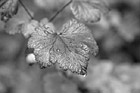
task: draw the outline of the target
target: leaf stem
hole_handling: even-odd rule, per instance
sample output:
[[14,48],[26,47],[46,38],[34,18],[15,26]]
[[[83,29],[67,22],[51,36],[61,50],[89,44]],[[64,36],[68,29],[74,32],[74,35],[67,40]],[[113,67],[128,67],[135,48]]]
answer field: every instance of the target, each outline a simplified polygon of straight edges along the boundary
[[24,9],[30,17],[31,19],[35,19],[34,18],[26,7],[23,3],[22,0],[19,0],[19,2]]
[[50,22],[54,20],[66,7],[70,4],[72,4],[70,3],[74,0],[70,0],[67,4],[63,6],[60,10],[56,12],[54,16],[53,15],[51,19],[50,17],[50,21],[49,19]]
[[2,7],[7,1],[6,0],[2,2],[1,0],[2,3],[0,3],[0,7]]

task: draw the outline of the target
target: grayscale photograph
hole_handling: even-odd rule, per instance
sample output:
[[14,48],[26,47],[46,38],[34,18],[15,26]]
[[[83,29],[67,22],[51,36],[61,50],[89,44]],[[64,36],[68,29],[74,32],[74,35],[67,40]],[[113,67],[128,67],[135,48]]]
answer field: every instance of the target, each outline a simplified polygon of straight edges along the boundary
[[0,0],[0,93],[140,93],[140,0]]

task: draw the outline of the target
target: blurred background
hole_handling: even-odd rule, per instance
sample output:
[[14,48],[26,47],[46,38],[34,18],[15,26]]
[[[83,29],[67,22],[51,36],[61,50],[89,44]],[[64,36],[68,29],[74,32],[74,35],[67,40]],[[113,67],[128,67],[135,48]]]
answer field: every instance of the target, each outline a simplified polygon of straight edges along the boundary
[[[38,65],[32,65],[33,59],[33,55],[29,54],[33,51],[26,48],[27,40],[20,34],[11,35],[7,34],[7,32],[11,34],[17,33],[20,25],[25,22],[28,21],[29,17],[22,7],[20,6],[17,14],[5,24],[0,20],[0,93],[140,93],[140,0],[107,0],[105,1],[111,10],[108,14],[104,15],[100,21],[94,24],[87,25],[91,31],[99,47],[99,54],[95,57],[91,57],[88,68],[88,72],[87,76],[82,76],[73,74],[69,72],[65,72],[61,71],[55,67],[51,67],[44,69],[40,69]],[[26,6],[35,17],[35,19],[39,20],[45,17],[50,18],[64,5],[69,1],[67,0],[22,0]],[[57,16],[57,17],[53,22],[58,30],[62,26],[65,21],[74,17],[70,10],[68,6],[62,13]]]

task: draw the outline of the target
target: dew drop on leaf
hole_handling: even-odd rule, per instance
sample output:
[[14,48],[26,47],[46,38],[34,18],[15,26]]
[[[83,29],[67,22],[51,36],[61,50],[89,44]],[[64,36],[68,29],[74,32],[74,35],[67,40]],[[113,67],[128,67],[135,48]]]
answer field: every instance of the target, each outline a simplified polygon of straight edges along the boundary
[[[54,28],[52,23],[49,23],[45,20],[47,19],[44,19],[39,22],[35,22],[38,23],[34,25],[32,24],[33,23],[29,24],[30,29],[29,27],[29,31],[31,30],[32,33],[30,33],[31,35],[30,39],[29,37],[28,46],[29,48],[33,48],[34,50],[34,52],[36,59],[40,65],[41,68],[44,68],[53,64],[50,60],[50,56],[52,55],[51,52],[51,50],[53,46],[53,44],[55,40],[55,38],[53,34],[55,33]],[[50,29],[46,29],[46,27],[48,28]]]
[[[58,62],[61,68],[64,69],[69,70],[74,73],[77,73],[82,75],[86,75],[87,71],[86,71],[87,69],[89,58],[90,60],[89,56],[90,52],[92,54],[96,54],[98,50],[98,47],[95,41],[88,28],[83,24],[74,19],[73,19],[71,20],[70,20],[63,25],[61,30],[60,33],[61,33],[60,38],[62,39],[61,41],[64,47],[62,54],[60,54],[60,55],[57,62]],[[62,51],[61,48],[60,51]]]
[[39,25],[35,28],[33,29],[35,30],[32,34],[31,32],[31,37],[29,38],[28,45],[29,48],[34,48],[34,53],[36,57],[36,59],[39,63],[41,67],[48,67],[56,63],[57,63],[60,68],[64,70],[70,70],[71,72],[83,75],[86,75],[87,71],[88,62],[90,58],[89,57],[90,54],[96,54],[98,49],[98,47],[92,35],[87,27],[83,24],[74,19],[73,19],[71,20],[70,20],[63,25],[61,30],[60,31],[56,31],[52,23],[46,22],[48,21],[44,22],[43,20],[39,22]]
[[82,76],[84,77],[84,78],[88,75],[86,74]]

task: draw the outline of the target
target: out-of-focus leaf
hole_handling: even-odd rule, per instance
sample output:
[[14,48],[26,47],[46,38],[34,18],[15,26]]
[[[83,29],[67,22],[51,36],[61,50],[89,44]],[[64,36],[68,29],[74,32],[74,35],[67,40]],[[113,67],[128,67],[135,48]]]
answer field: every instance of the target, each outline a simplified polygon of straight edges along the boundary
[[31,35],[34,31],[34,30],[38,25],[39,24],[38,21],[34,20],[30,20],[32,21],[27,22],[22,25],[22,31],[21,29],[22,34],[26,37],[30,37],[28,36]]
[[0,22],[0,32],[5,31],[3,30],[4,28],[5,23],[1,21]]
[[17,13],[18,9],[18,0],[1,0],[0,3],[0,10],[1,20],[5,22],[7,22],[11,17]]
[[107,13],[108,11],[108,9],[104,2],[101,0],[74,0],[72,4],[71,5],[71,9],[75,17],[79,20],[84,21],[82,22],[93,23],[99,21],[101,19],[101,15]]
[[[29,22],[30,24],[30,17],[26,12],[24,9],[25,8],[20,7],[18,12],[17,15],[13,16],[13,18],[12,18],[6,23],[5,28],[6,32],[13,35],[14,34],[18,33],[22,33],[22,30],[24,34],[26,34],[27,34],[27,35],[24,36],[27,37],[28,37],[28,34],[28,33],[24,32],[26,31],[22,29],[26,29],[24,27],[26,23],[27,26]],[[32,15],[34,14],[30,11],[30,12]]]
[[19,36],[11,36],[7,34],[4,34],[0,33],[0,63],[7,63],[4,61],[11,61],[17,59],[18,59],[19,52],[22,52],[19,50],[21,50],[23,42],[23,39]]
[[139,71],[140,67],[135,65],[133,66],[128,65],[130,64],[119,65],[115,64],[108,60],[109,61],[105,60],[100,61],[102,60],[98,61],[97,62],[99,63],[90,64],[89,66],[88,73],[89,73],[87,77],[83,78],[85,79],[85,83],[88,89],[93,92],[93,91],[98,90],[102,91],[100,92],[103,93],[140,93],[138,92],[131,92],[134,91],[139,91],[140,89],[140,79],[139,81],[140,76]]
[[5,93],[6,91],[6,87],[3,83],[3,81],[2,83],[0,79],[0,93]]
[[28,46],[30,48],[34,48],[34,53],[36,56],[36,60],[40,63],[42,67],[46,67],[51,65],[57,62],[60,68],[64,69],[65,70],[69,70],[76,73],[84,75],[85,74],[86,74],[87,67],[89,58],[89,54],[97,55],[96,54],[98,50],[98,47],[92,35],[85,25],[76,21],[77,20],[73,19],[64,24],[61,30],[56,32],[54,27],[52,23],[48,23],[48,21],[44,21],[46,20],[44,18],[39,24],[34,30],[35,31],[31,34],[31,38],[29,39]]
[[115,75],[117,79],[124,83],[125,84],[126,84],[136,89],[140,89],[140,81],[139,77],[140,79],[140,74],[139,73],[140,67],[135,65],[134,66],[126,65],[122,65],[120,66],[116,66],[114,72]]
[[45,93],[79,93],[77,89],[77,88],[76,84],[75,84],[64,77],[57,73],[52,73],[50,74],[46,74],[43,79],[44,85],[44,89]]
[[133,13],[130,13],[126,14],[124,18],[120,21],[120,23],[117,28],[118,28],[118,32],[126,41],[131,42],[137,37],[138,37],[140,33],[139,18],[137,18]]
[[35,4],[40,7],[46,10],[50,10],[56,8],[57,8],[66,3],[68,0],[57,0],[57,3],[56,0],[34,0]]

